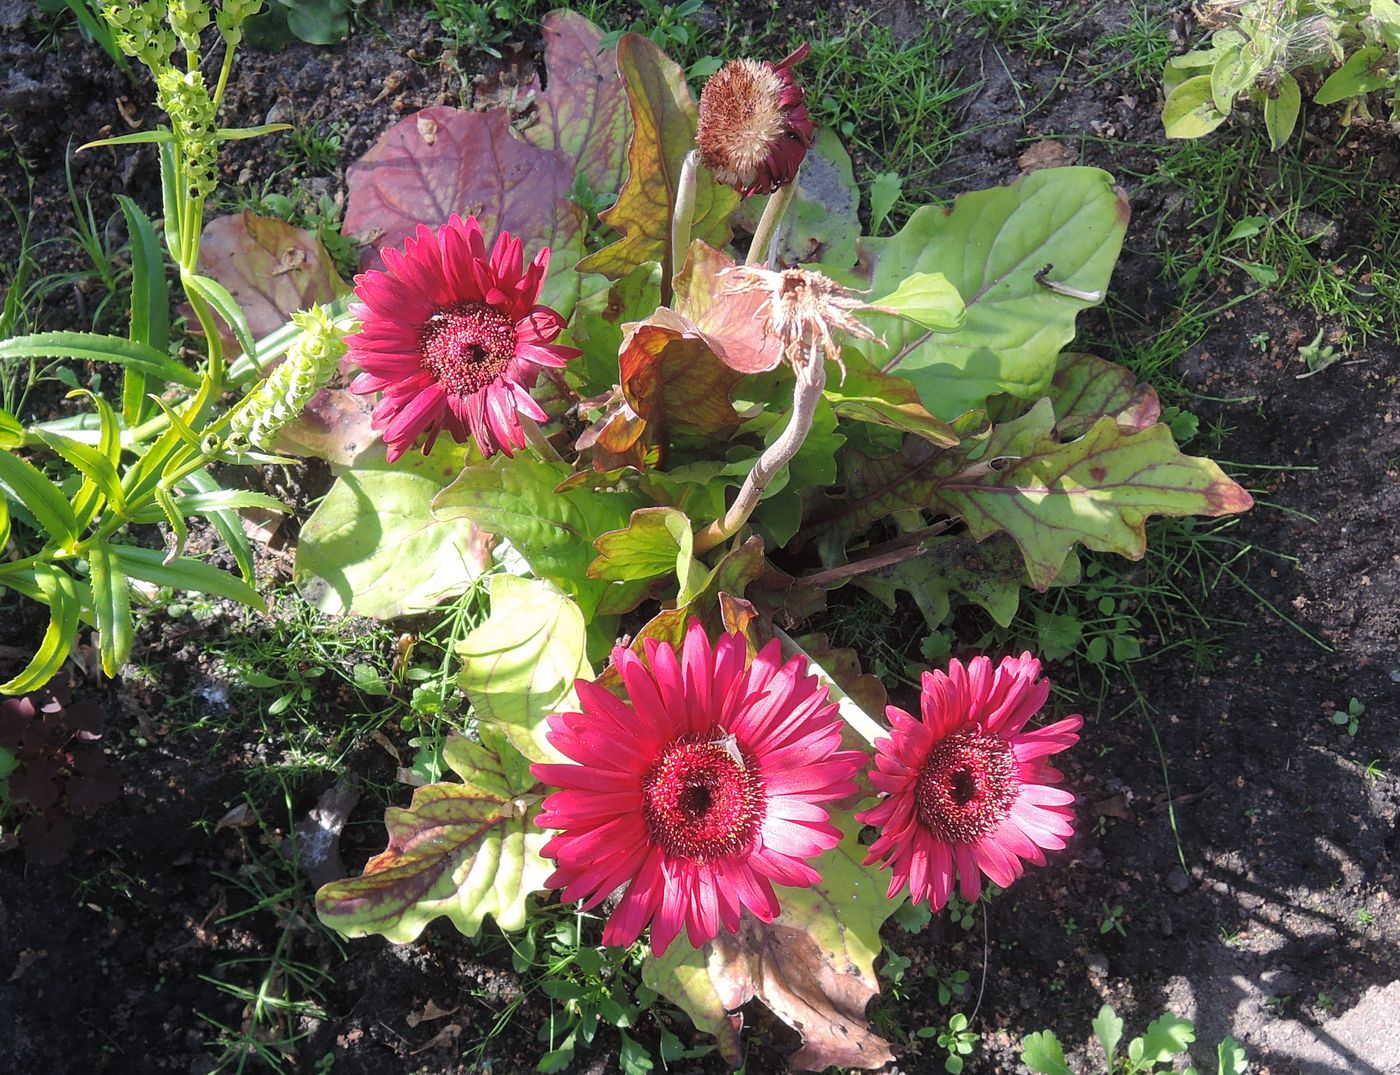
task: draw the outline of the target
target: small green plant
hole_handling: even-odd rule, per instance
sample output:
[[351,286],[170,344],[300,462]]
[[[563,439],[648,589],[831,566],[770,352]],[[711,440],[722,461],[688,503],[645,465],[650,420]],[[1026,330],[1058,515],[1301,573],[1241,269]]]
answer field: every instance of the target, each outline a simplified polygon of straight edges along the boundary
[[1121,904],[1110,905],[1105,902],[1102,906],[1102,913],[1099,924],[1099,934],[1105,935],[1111,932],[1116,932],[1121,936],[1127,937],[1126,930],[1123,924],[1124,908]]
[[1339,708],[1330,714],[1330,720],[1333,725],[1345,728],[1349,736],[1354,738],[1358,732],[1360,720],[1366,710],[1366,706],[1357,697],[1352,697],[1345,708]]
[[1337,363],[1343,356],[1332,346],[1322,344],[1324,329],[1320,328],[1311,342],[1300,346],[1297,354],[1307,367],[1307,372],[1296,375],[1299,380],[1319,373]]
[[[1103,1050],[1105,1075],[1148,1075],[1159,1070],[1170,1071],[1175,1057],[1186,1055],[1196,1036],[1193,1024],[1168,1012],[1149,1025],[1144,1035],[1130,1040],[1123,1052],[1119,1052],[1124,1024],[1111,1005],[1104,1005],[1092,1023],[1094,1033]],[[1045,1030],[1027,1036],[1022,1043],[1021,1061],[1036,1075],[1072,1075],[1060,1041],[1052,1031]],[[1216,1075],[1244,1075],[1247,1067],[1244,1051],[1228,1036],[1219,1045],[1216,1052]],[[1183,1075],[1198,1075],[1198,1068],[1190,1065]]]
[[953,1075],[957,1075],[964,1070],[965,1062],[964,1058],[970,1054],[981,1036],[977,1033],[968,1029],[969,1021],[967,1016],[960,1012],[952,1014],[945,1027],[929,1026],[923,1027],[916,1032],[916,1036],[922,1038],[936,1038],[938,1047],[945,1051],[944,1070]]
[[485,3],[471,2],[464,0],[433,0],[433,10],[428,17],[438,22],[444,36],[457,53],[482,53],[498,58],[502,55],[499,49],[513,35],[519,15],[514,5],[506,0],[489,0]]
[[962,998],[967,994],[971,975],[966,969],[960,969],[938,978],[937,985],[938,1002],[942,1005],[948,1005],[955,998]]
[[[695,20],[704,6],[704,0],[682,0],[677,4],[664,3],[659,0],[641,0],[642,17],[626,29],[613,31],[603,36],[601,47],[613,46],[625,32],[642,33],[660,47],[686,53],[701,35]],[[689,72],[692,77],[702,77],[718,69],[717,61],[708,69]]]
[[1345,122],[1373,119],[1372,109],[1377,109],[1392,122],[1400,119],[1400,5],[1396,0],[1296,0],[1287,4],[1271,0],[1208,0],[1196,8],[1204,25],[1214,30],[1209,46],[1170,59],[1165,66],[1163,122],[1169,138],[1198,138],[1221,126],[1241,101],[1260,107],[1273,149],[1281,147],[1296,129],[1302,102],[1302,85],[1327,73],[1312,98],[1319,105],[1346,102]]

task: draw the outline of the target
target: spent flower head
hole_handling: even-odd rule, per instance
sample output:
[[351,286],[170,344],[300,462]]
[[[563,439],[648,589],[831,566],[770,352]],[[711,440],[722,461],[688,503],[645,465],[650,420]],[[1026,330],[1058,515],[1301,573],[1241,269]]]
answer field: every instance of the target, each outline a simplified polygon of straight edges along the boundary
[[857,339],[874,339],[872,330],[852,316],[855,311],[877,309],[821,272],[802,269],[770,270],[756,266],[744,265],[725,269],[720,274],[725,290],[732,293],[761,292],[767,296],[760,309],[763,333],[779,340],[785,356],[798,371],[820,368],[823,355],[846,373],[841,358],[841,347],[833,334],[839,331]]
[[749,59],[731,60],[707,81],[700,98],[697,138],[701,161],[719,180],[745,195],[766,194],[794,180],[816,131],[805,104],[805,90],[795,82],[790,68],[807,56],[811,48],[805,43],[777,64]]

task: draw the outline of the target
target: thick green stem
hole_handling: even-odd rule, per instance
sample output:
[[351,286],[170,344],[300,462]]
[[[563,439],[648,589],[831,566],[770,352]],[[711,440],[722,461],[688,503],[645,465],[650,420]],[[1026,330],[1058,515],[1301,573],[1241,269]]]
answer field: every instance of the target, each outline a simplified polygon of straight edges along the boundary
[[[692,149],[684,159],[678,183],[672,221],[670,255],[670,275],[672,279],[680,274],[685,265],[691,237],[698,179],[699,158],[697,150]],[[666,285],[669,291],[670,279]]]
[[774,244],[779,232],[783,218],[794,197],[796,186],[795,180],[777,189],[768,199],[751,242],[746,260],[746,265],[768,265],[773,259],[770,255],[776,252],[769,249]]

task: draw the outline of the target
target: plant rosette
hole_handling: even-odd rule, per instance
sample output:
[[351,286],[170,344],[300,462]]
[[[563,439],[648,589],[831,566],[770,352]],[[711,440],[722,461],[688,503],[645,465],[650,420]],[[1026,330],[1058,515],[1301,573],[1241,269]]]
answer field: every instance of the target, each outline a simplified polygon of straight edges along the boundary
[[[1149,516],[1243,512],[1251,498],[1212,462],[1179,453],[1153,392],[1122,367],[1066,350],[1079,311],[1103,299],[1128,220],[1126,197],[1097,169],[1053,168],[913,214],[895,235],[834,245],[802,267],[766,263],[825,208],[803,185],[802,163],[845,153],[813,135],[799,86],[802,54],[720,70],[696,105],[680,68],[648,39],[629,33],[599,55],[600,32],[574,14],[554,13],[544,23],[546,67],[598,76],[551,79],[524,139],[503,141],[504,116],[434,108],[399,121],[351,171],[347,226],[375,239],[359,291],[361,392],[384,393],[371,418],[397,462],[366,438],[363,407],[339,426],[358,454],[323,439],[342,474],[301,534],[297,584],[321,608],[390,617],[425,611],[490,573],[490,615],[457,648],[472,722],[444,754],[459,779],[424,787],[387,815],[389,849],[318,895],[321,917],[343,933],[410,941],[438,914],[474,936],[488,914],[505,930],[524,925],[531,896],[553,890],[605,918],[604,944],[651,940],[642,980],[678,1005],[737,1063],[742,1004],[755,996],[803,1035],[794,1067],[879,1066],[894,1054],[865,1022],[881,925],[908,893],[938,909],[955,890],[975,900],[984,877],[1003,887],[1065,845],[1074,801],[1047,759],[1077,740],[1078,718],[1032,727],[1049,690],[1033,658],[956,663],[925,678],[920,715],[883,707],[883,688],[851,661],[832,662],[849,692],[773,625],[799,619],[848,582],[889,600],[909,589],[934,630],[967,601],[1010,623],[1023,585],[1042,590],[1076,575],[1078,546],[1141,558]],[[573,178],[619,194],[592,226],[569,194]],[[395,215],[385,206],[486,205],[472,220]],[[745,256],[730,227],[741,219],[755,231]],[[735,215],[744,195],[768,195],[761,212]],[[878,829],[873,846],[858,842],[863,823]],[[478,168],[489,147],[503,170]]]
[[[272,450],[328,459],[338,477],[299,534],[294,579],[305,599],[324,611],[393,618],[428,612],[489,577],[489,616],[456,647],[470,721],[443,751],[455,779],[425,785],[386,815],[388,849],[318,894],[321,917],[343,933],[410,941],[437,915],[474,937],[488,915],[505,931],[525,926],[532,895],[556,888],[606,915],[609,943],[651,936],[643,977],[739,1059],[740,1006],[755,996],[803,1035],[794,1067],[880,1066],[893,1051],[865,1022],[881,926],[908,890],[931,906],[1013,879],[1068,837],[1071,797],[1045,759],[1075,740],[1073,722],[1030,727],[1046,693],[1034,659],[957,662],[927,678],[919,716],[884,707],[884,689],[848,655],[808,656],[780,633],[849,583],[890,602],[910,591],[934,632],[969,601],[1008,625],[1025,585],[1041,591],[1078,576],[1078,547],[1142,558],[1148,517],[1243,512],[1252,500],[1212,462],[1179,452],[1153,392],[1124,368],[1066,348],[1079,311],[1103,300],[1128,222],[1127,198],[1096,168],[1050,168],[913,213],[894,235],[860,237],[850,159],[835,139],[814,133],[800,81],[804,51],[722,67],[696,102],[681,68],[647,37],[625,33],[612,46],[580,15],[555,11],[542,24],[547,87],[536,89],[534,121],[518,133],[511,114],[432,107],[397,122],[347,173],[346,233],[366,243],[349,335],[337,304],[257,342],[237,295],[253,296],[273,250],[301,249],[296,278],[259,310],[274,319],[335,298],[338,281],[317,238],[248,215],[211,224],[221,256],[199,263],[203,189],[177,180],[225,135],[211,120],[223,88],[167,87],[174,132],[151,132],[186,203],[167,212],[167,242],[210,349],[199,375],[170,360],[152,324],[168,322],[166,302],[133,317],[133,337],[0,343],[0,355],[61,353],[123,361],[133,376],[129,414],[102,408],[97,446],[0,416],[0,542],[18,527],[43,538],[41,551],[0,566],[0,583],[51,606],[54,622],[33,665],[3,689],[30,690],[58,669],[81,620],[97,622],[109,675],[131,652],[128,577],[259,601],[248,584],[181,555],[187,513],[209,512],[244,555],[236,511],[275,504],[208,485],[209,462],[259,462]],[[72,497],[14,450],[43,444],[84,475]],[[166,521],[176,542],[171,554],[110,541],[126,523]],[[218,416],[222,389],[248,386],[260,359],[286,352],[290,366]],[[151,416],[141,377],[188,386],[186,401]],[[120,474],[122,454],[148,426],[158,437]],[[220,322],[246,354],[223,362]],[[863,820],[880,830],[875,846],[858,842]],[[154,296],[162,273],[138,278]],[[771,259],[806,250],[802,265]]]

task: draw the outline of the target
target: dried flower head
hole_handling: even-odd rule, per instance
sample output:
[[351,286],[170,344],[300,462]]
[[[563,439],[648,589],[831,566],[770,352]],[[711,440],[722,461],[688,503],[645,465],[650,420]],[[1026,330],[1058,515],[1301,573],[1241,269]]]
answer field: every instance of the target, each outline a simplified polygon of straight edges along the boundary
[[845,375],[840,346],[832,335],[837,330],[857,339],[874,339],[873,331],[851,315],[858,310],[877,309],[822,273],[803,269],[771,270],[745,265],[726,269],[720,274],[726,291],[734,293],[761,291],[768,295],[760,311],[763,317],[762,332],[778,339],[788,360],[799,370],[820,368],[822,354],[835,363]]
[[805,43],[778,64],[747,59],[730,61],[708,80],[701,94],[697,140],[702,161],[718,180],[745,195],[767,194],[794,179],[816,132],[805,104],[805,90],[794,81],[790,68],[807,56],[811,48]]

